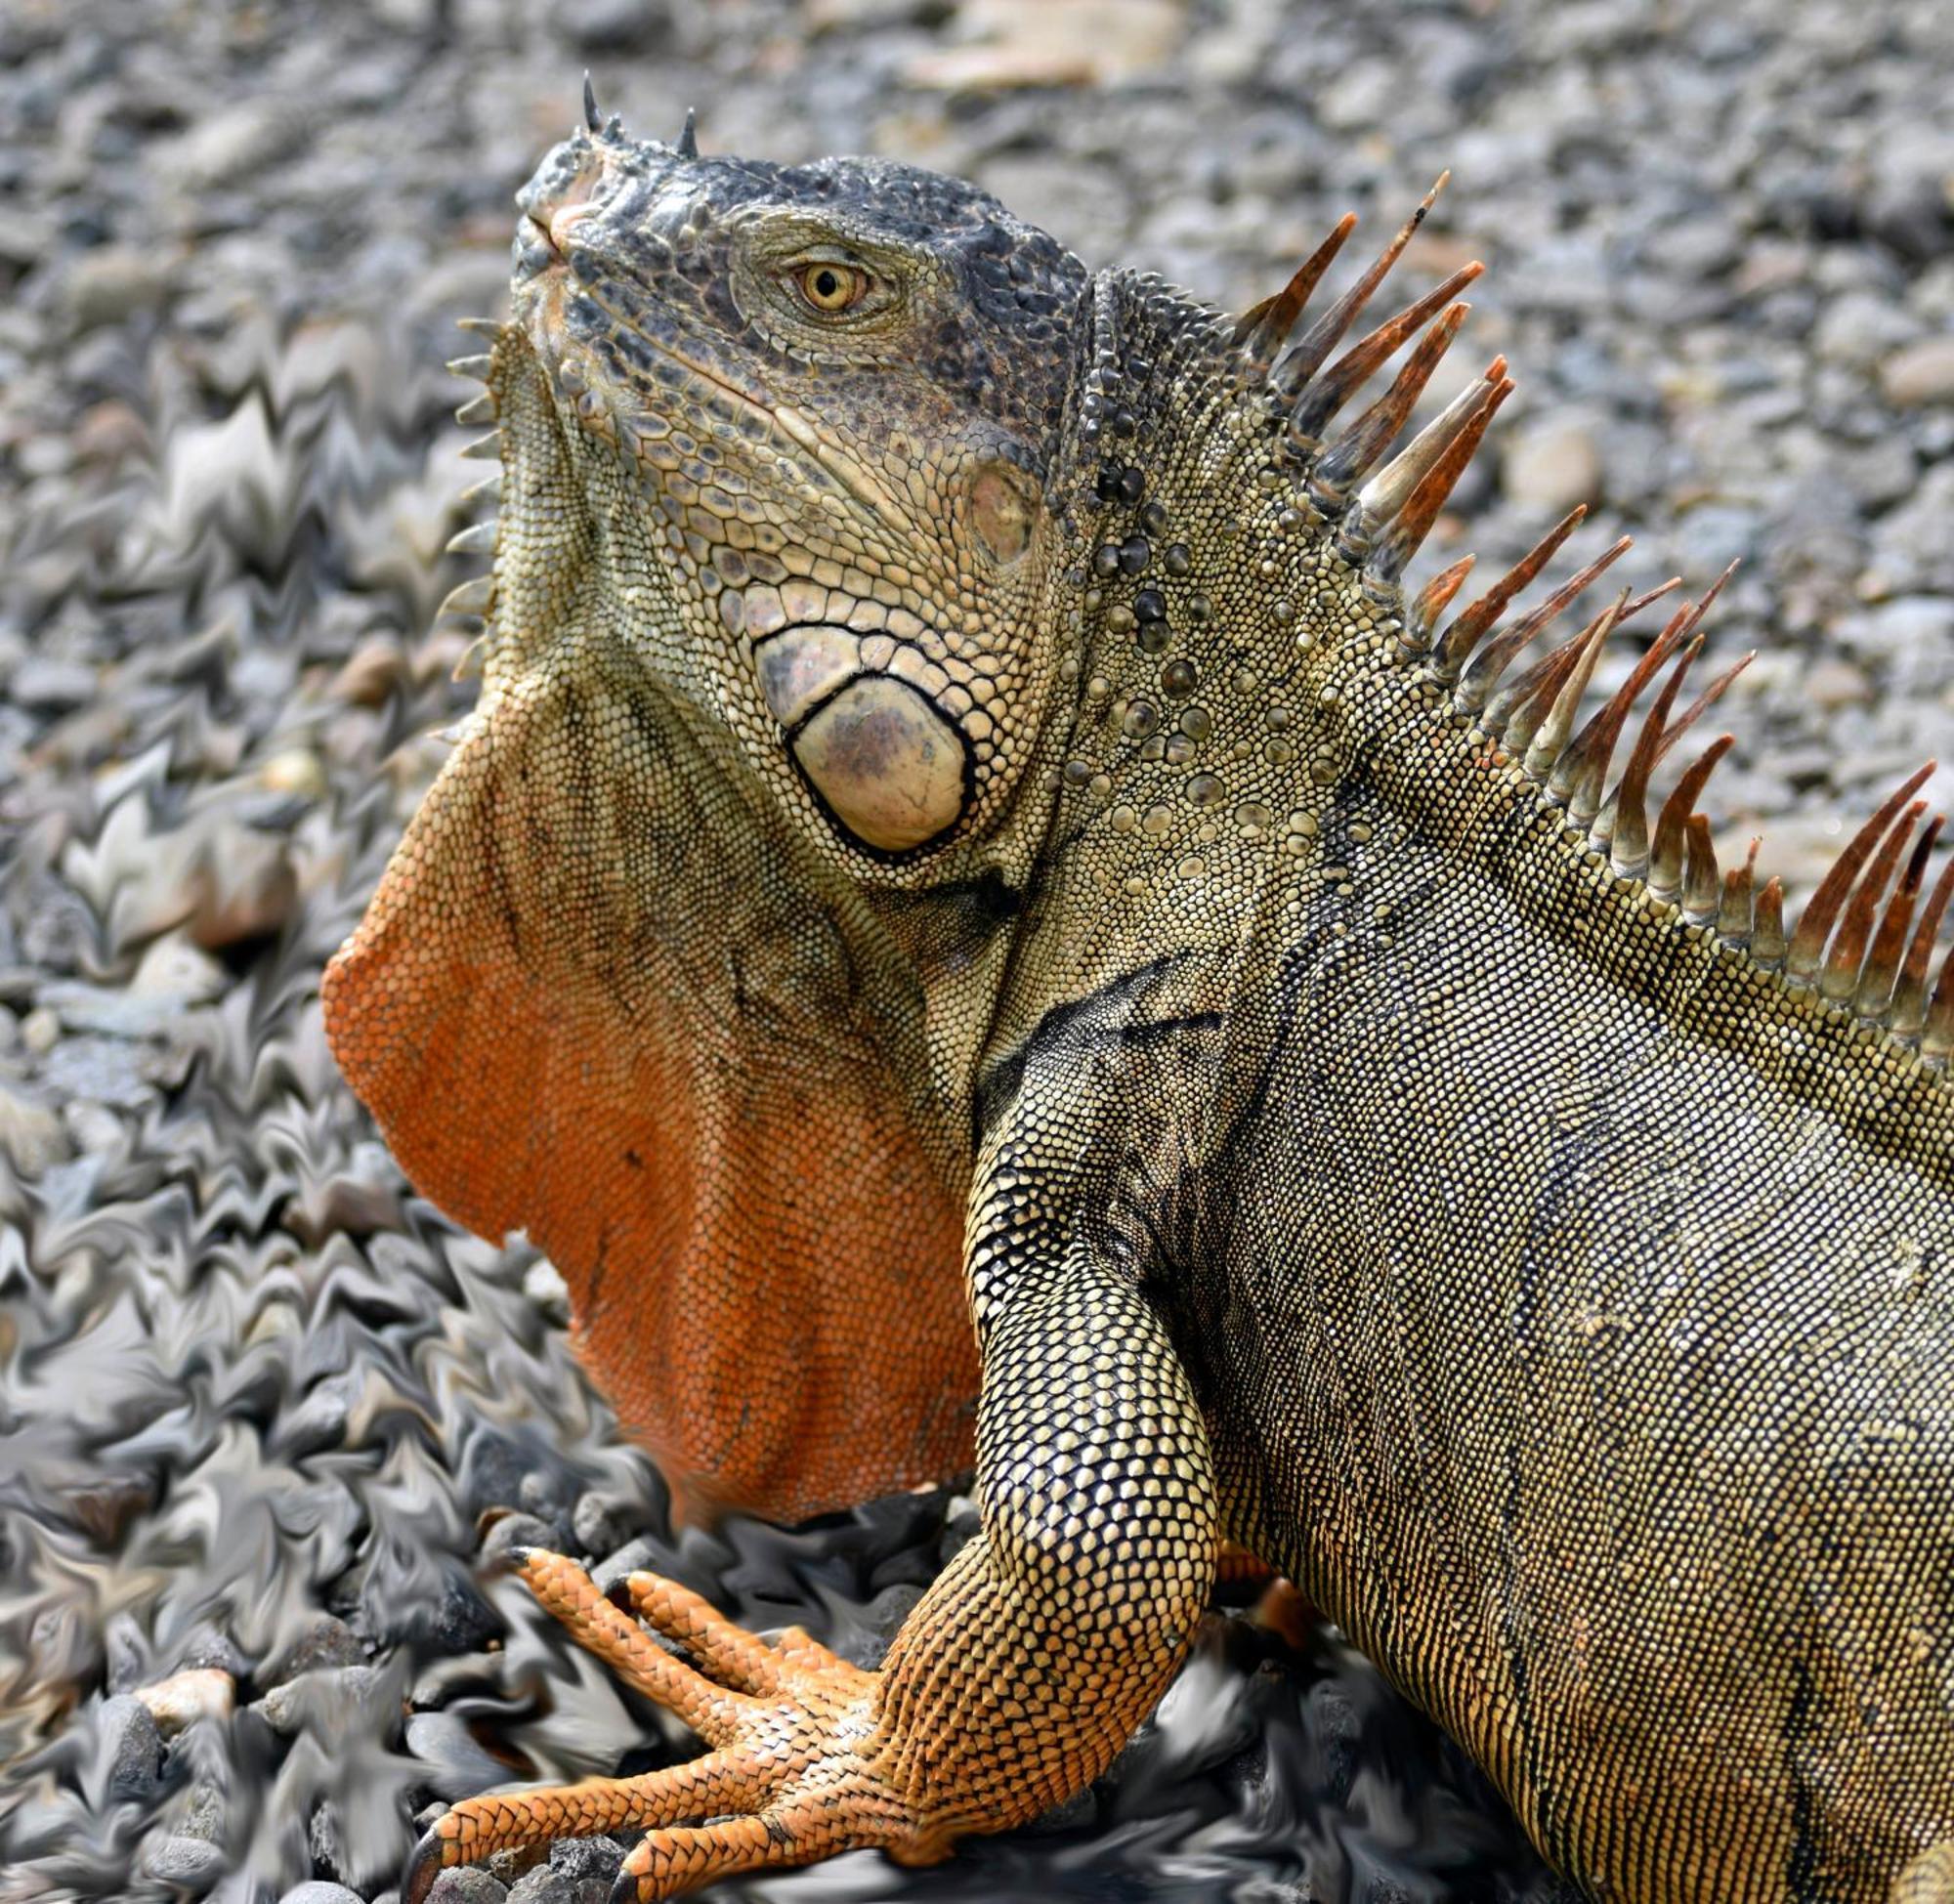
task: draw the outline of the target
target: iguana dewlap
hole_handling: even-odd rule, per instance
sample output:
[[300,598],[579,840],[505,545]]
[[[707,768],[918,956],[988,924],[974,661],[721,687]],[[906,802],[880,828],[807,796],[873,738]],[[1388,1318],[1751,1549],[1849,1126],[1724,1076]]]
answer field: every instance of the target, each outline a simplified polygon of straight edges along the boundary
[[[1303,313],[1349,222],[1279,295],[1233,324],[1150,276],[1097,275],[965,185],[877,159],[780,168],[628,139],[593,115],[522,193],[512,318],[473,369],[502,478],[479,706],[325,987],[333,1047],[418,1186],[477,1230],[526,1227],[570,1279],[580,1352],[690,1498],[790,1516],[956,1470],[974,1443],[983,1524],[868,1674],[798,1634],[763,1645],[668,1582],[635,1576],[630,1619],[556,1555],[523,1562],[545,1602],[710,1748],[689,1767],[458,1805],[425,1841],[415,1881],[509,1842],[639,1824],[622,1893],[658,1898],[725,1872],[875,1844],[912,1863],[1039,1812],[1102,1771],[1176,1670],[1229,1537],[1276,1563],[1488,1769],[1550,1859],[1600,1899],[1954,1898],[1954,981],[1930,966],[1954,877],[1932,881],[1916,776],[1851,843],[1787,941],[1775,884],[1718,868],[1697,804],[1720,740],[1659,800],[1650,774],[1716,693],[1681,696],[1706,600],[1677,612],[1619,694],[1580,704],[1622,600],[1540,660],[1521,654],[1607,555],[1527,614],[1509,608],[1574,525],[1449,619],[1464,563],[1408,599],[1400,579],[1508,388],[1498,362],[1403,447],[1393,443],[1462,320],[1463,271],[1338,356],[1338,345],[1413,229],[1320,317]],[[1403,346],[1395,381],[1352,418],[1339,414]]]

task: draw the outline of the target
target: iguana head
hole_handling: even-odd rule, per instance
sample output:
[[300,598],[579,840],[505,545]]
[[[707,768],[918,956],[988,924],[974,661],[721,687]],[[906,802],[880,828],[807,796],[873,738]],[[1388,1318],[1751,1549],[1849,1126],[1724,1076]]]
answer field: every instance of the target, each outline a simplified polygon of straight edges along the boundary
[[1039,613],[1057,541],[1046,500],[1066,402],[1078,368],[1087,275],[1063,248],[965,184],[881,159],[834,159],[793,169],[624,139],[614,121],[556,147],[519,196],[512,338],[534,360],[562,434],[564,488],[504,495],[503,534],[563,536],[550,512],[571,512],[612,597],[631,603],[639,661],[732,738],[774,797],[855,873],[912,867],[956,836],[980,831],[1009,800],[1030,750],[1031,723],[1058,656]]

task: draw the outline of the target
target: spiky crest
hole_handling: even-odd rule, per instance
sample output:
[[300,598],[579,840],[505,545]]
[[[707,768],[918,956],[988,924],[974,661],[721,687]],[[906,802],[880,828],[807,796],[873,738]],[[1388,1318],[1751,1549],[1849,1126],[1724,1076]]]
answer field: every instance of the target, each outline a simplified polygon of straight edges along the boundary
[[[1779,879],[1757,882],[1755,841],[1743,866],[1720,872],[1708,822],[1695,805],[1733,740],[1721,735],[1682,774],[1649,825],[1650,778],[1665,756],[1754,658],[1748,654],[1711,682],[1678,718],[1670,713],[1703,643],[1701,625],[1735,566],[1675,614],[1620,687],[1582,724],[1580,704],[1610,635],[1678,581],[1631,602],[1626,592],[1578,633],[1508,680],[1515,661],[1631,544],[1623,537],[1513,621],[1507,614],[1585,518],[1577,507],[1442,630],[1437,626],[1473,566],[1469,555],[1452,563],[1407,602],[1399,584],[1513,384],[1501,358],[1380,468],[1467,315],[1455,295],[1481,273],[1476,262],[1454,272],[1329,363],[1331,353],[1408,245],[1445,182],[1443,176],[1379,257],[1285,353],[1284,347],[1355,225],[1346,215],[1278,294],[1250,309],[1229,333],[1238,375],[1281,418],[1283,453],[1297,466],[1307,499],[1371,596],[1397,615],[1396,661],[1430,672],[1460,715],[1502,745],[1503,755],[1565,812],[1570,829],[1621,878],[1642,882],[1657,899],[1785,982],[1891,1034],[1939,1068],[1954,1050],[1954,953],[1933,968],[1939,928],[1954,897],[1954,864],[1941,872],[1924,908],[1919,901],[1943,820],[1936,816],[1915,839],[1927,803],[1914,798],[1934,768],[1917,770],[1844,846],[1787,939]],[[1419,340],[1387,390],[1338,435],[1328,431],[1340,409],[1414,336]],[[1611,790],[1609,765],[1641,697],[1668,670]]]

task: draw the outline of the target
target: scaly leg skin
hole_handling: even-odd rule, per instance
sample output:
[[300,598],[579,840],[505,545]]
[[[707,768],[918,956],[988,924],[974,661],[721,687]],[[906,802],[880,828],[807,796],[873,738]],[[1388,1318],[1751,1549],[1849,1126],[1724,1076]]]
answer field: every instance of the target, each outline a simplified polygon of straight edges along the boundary
[[984,1524],[910,1615],[879,1672],[861,1671],[796,1629],[769,1647],[675,1583],[641,1573],[627,1583],[636,1614],[699,1663],[677,1660],[562,1556],[530,1550],[519,1565],[541,1601],[627,1682],[675,1713],[710,1749],[692,1763],[641,1776],[466,1800],[442,1817],[417,1847],[404,1888],[409,1904],[421,1904],[439,1870],[506,1848],[624,1828],[647,1831],[624,1863],[615,1897],[646,1904],[738,1871],[806,1863],[849,1849],[877,1846],[905,1865],[941,1860],[956,1836],[1025,1823],[1100,1775],[1159,1697],[1184,1655],[1212,1585],[1218,1512],[1204,1419],[1160,1321],[1130,1277],[1098,1261],[1052,1220],[1029,1220],[1023,1166],[993,1181],[988,1211],[997,1247],[972,1246],[972,1297],[985,1372],[979,1417],[978,1492]]

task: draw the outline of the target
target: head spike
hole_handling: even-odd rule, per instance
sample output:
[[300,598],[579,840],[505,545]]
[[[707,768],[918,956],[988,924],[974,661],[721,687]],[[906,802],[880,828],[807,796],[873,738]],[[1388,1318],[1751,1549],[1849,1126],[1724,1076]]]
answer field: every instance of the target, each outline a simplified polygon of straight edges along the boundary
[[1821,995],[1838,1002],[1855,997],[1876,916],[1889,891],[1900,856],[1911,839],[1928,803],[1918,799],[1910,804],[1886,835],[1872,861],[1853,887],[1843,917],[1826,953],[1819,986]]
[[1294,435],[1312,443],[1344,402],[1413,335],[1485,271],[1482,264],[1474,262],[1464,267],[1365,336],[1302,391],[1294,407],[1289,427]]
[[1481,636],[1496,623],[1513,598],[1526,587],[1586,516],[1586,504],[1576,506],[1478,601],[1465,611],[1449,625],[1439,643],[1438,663],[1441,674],[1454,678]]
[[693,160],[699,157],[696,136],[696,108],[688,106],[681,132],[673,149],[681,160]]
[[1384,395],[1320,454],[1309,476],[1310,492],[1329,503],[1339,504],[1348,488],[1365,475],[1399,433],[1470,309],[1466,304],[1456,304],[1445,312],[1423,339]]
[[1890,1023],[1894,1035],[1907,1041],[1917,1041],[1924,1029],[1928,1010],[1927,980],[1943,916],[1954,894],[1954,860],[1950,860],[1938,878],[1916,926],[1895,990]]
[[505,327],[498,319],[483,317],[470,316],[456,318],[456,325],[461,329],[495,340],[499,339]]
[[1884,1024],[1890,1016],[1908,935],[1933,847],[1944,824],[1945,815],[1936,815],[1929,824],[1915,847],[1900,879],[1884,911],[1853,1000],[1854,1012],[1863,1019]]
[[1490,365],[1480,381],[1468,385],[1358,492],[1356,513],[1367,533],[1391,522],[1403,511],[1417,487],[1485,405],[1505,401],[1494,394],[1506,383],[1506,360],[1502,356]]
[[1684,828],[1684,869],[1680,904],[1685,922],[1699,927],[1713,924],[1720,910],[1721,897],[1720,878],[1708,818],[1699,813],[1688,816]]
[[1232,341],[1243,349],[1246,367],[1257,381],[1264,377],[1304,307],[1358,222],[1355,213],[1346,213],[1313,255],[1298,268],[1282,291],[1251,308],[1237,322]]
[[1725,734],[1714,740],[1684,773],[1661,809],[1647,873],[1647,883],[1658,898],[1677,902],[1683,878],[1686,825],[1712,773],[1734,742],[1733,735]]
[[1912,775],[1848,841],[1823,878],[1803,912],[1789,950],[1786,971],[1793,983],[1809,984],[1815,979],[1831,933],[1849,891],[1900,811],[1934,770],[1936,763],[1930,761]]
[[1482,706],[1508,664],[1574,600],[1632,546],[1632,539],[1624,536],[1556,589],[1547,600],[1470,657],[1462,670],[1454,691],[1454,700],[1464,711],[1472,712]]
[[1754,920],[1754,886],[1756,862],[1762,842],[1761,837],[1753,837],[1744,864],[1725,874],[1717,920],[1718,937],[1725,944],[1739,948],[1748,947],[1752,937]]
[[590,72],[586,69],[583,76],[582,89],[582,104],[585,125],[589,133],[596,134],[602,130],[602,118],[596,103]]
[[[1429,466],[1366,562],[1366,575],[1377,585],[1392,588],[1425,538],[1451,491],[1466,469],[1498,409],[1515,386],[1510,379],[1480,387],[1483,392],[1465,423]],[[1361,495],[1365,500],[1392,474],[1389,467]]]
[[1645,717],[1622,779],[1614,793],[1603,803],[1590,830],[1591,845],[1609,848],[1612,867],[1625,877],[1640,877],[1647,868],[1649,854],[1646,798],[1650,777],[1661,753],[1669,712],[1682,683],[1704,644],[1700,634],[1689,639],[1676,666]]
[[1450,177],[1444,172],[1379,258],[1275,367],[1274,384],[1282,394],[1293,399],[1302,391],[1400,256]]

